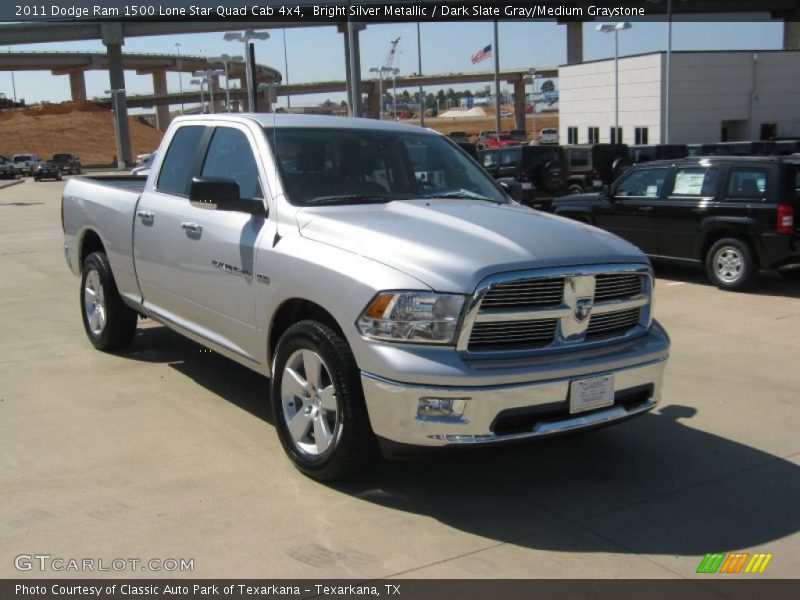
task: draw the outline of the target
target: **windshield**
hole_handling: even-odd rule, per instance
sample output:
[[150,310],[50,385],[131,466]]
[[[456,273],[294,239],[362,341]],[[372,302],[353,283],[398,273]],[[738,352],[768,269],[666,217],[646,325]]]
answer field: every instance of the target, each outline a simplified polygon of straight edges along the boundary
[[426,198],[461,198],[507,204],[508,199],[489,176],[451,142],[435,134],[378,130],[319,128],[267,128],[266,136],[278,159],[280,174],[290,202],[300,206],[331,204],[355,204]]

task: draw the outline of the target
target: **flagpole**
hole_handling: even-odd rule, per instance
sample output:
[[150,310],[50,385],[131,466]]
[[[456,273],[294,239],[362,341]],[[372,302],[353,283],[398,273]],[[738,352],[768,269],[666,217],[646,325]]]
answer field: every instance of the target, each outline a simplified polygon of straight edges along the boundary
[[496,118],[496,131],[499,137],[501,130],[501,115],[500,92],[499,58],[498,25],[498,21],[494,20],[494,45],[493,49],[494,63],[495,98]]

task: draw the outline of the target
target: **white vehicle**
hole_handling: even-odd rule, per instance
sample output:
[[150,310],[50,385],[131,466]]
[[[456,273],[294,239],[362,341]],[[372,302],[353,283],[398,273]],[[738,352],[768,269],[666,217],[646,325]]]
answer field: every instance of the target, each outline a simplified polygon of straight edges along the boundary
[[539,138],[539,144],[559,144],[559,136],[558,129],[554,128],[546,128],[541,130]]
[[17,171],[22,174],[31,175],[35,167],[41,162],[38,156],[34,154],[17,154],[12,157],[12,161]]

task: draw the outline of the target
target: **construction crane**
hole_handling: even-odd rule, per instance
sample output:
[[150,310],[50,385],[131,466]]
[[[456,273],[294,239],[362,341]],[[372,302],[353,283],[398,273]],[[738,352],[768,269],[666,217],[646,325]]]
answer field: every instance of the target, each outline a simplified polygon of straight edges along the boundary
[[397,48],[401,38],[398,37],[390,42],[390,48],[381,67],[370,68],[370,72],[377,73],[379,77],[379,118],[383,119],[383,84],[384,74],[392,73],[393,82],[393,111],[396,117],[397,113],[396,88],[396,82],[395,78],[400,69],[392,67],[397,53]]

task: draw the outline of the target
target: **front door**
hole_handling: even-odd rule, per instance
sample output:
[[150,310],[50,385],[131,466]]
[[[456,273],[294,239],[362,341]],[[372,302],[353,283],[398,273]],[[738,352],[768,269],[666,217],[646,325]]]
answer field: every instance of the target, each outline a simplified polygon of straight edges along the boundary
[[653,215],[656,205],[661,201],[665,182],[669,171],[668,166],[659,168],[642,168],[634,170],[621,178],[610,191],[607,201],[599,205],[595,214],[596,224],[601,227],[631,242],[647,254],[656,254],[658,247],[657,225]]

